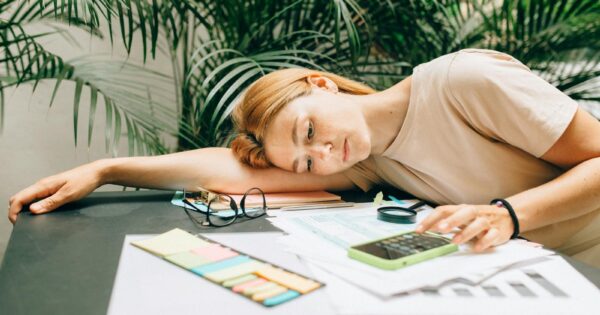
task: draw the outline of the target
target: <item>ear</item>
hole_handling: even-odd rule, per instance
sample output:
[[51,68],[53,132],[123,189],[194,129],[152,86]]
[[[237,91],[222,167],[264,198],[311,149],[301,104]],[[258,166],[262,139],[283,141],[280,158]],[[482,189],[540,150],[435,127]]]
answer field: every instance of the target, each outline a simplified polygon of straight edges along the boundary
[[307,77],[307,82],[311,84],[314,88],[322,89],[333,93],[337,93],[338,91],[338,86],[331,80],[330,79],[320,75],[316,74]]

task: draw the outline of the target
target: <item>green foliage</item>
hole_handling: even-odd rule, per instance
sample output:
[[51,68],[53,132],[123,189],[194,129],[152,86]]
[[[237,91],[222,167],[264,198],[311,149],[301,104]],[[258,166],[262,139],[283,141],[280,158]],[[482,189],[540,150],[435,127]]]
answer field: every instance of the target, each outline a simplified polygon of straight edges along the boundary
[[[79,106],[82,91],[87,88],[91,97],[87,141],[89,147],[94,127],[94,119],[99,97],[103,99],[106,112],[106,149],[115,148],[123,127],[127,132],[131,153],[162,153],[166,150],[158,134],[165,132],[179,137],[179,149],[226,145],[232,137],[232,125],[229,115],[241,92],[260,76],[284,67],[308,67],[337,73],[383,89],[410,75],[413,67],[444,54],[468,47],[477,47],[504,51],[514,56],[574,99],[598,104],[600,100],[600,3],[596,0],[379,0],[222,0],[218,1],[148,0],[70,0],[8,1],[0,1],[0,12],[10,12],[0,23],[0,119],[4,116],[4,92],[7,87],[27,83],[37,86],[38,81],[52,79],[57,82],[52,99],[63,81],[73,81],[76,85],[74,100],[74,137],[76,144]],[[156,73],[128,63],[85,57],[68,61],[47,51],[39,42],[42,37],[60,35],[69,38],[63,31],[35,34],[26,32],[25,24],[44,20],[65,23],[85,30],[94,36],[102,37],[101,24],[108,25],[111,43],[122,43],[129,53],[133,44],[141,44],[144,60],[164,54],[172,61],[172,75]],[[177,112],[168,111],[166,104],[177,103]],[[168,122],[179,121],[175,128]],[[175,89],[175,100],[169,98]]]

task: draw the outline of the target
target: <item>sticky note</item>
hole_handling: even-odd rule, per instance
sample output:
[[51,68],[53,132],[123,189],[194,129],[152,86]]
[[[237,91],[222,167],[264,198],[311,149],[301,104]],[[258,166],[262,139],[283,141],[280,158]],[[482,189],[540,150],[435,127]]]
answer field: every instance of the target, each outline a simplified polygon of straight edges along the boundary
[[246,288],[243,292],[243,294],[248,296],[252,296],[257,293],[265,291],[270,290],[279,286],[279,285],[273,282],[266,282],[264,284]]
[[231,279],[228,280],[223,282],[222,285],[226,287],[232,287],[248,282],[252,280],[257,279],[257,276],[253,274],[248,274],[243,276]]
[[288,291],[282,294],[269,298],[265,299],[263,303],[266,306],[274,306],[290,300],[300,295],[297,291],[289,290]]
[[373,202],[374,206],[376,206],[381,205],[381,204],[383,200],[383,192],[379,191],[376,195]]
[[187,232],[177,228],[149,239],[132,242],[132,244],[154,254],[162,257],[181,252],[189,251],[192,249],[201,247],[210,243],[198,238]]
[[258,301],[260,302],[266,299],[274,296],[279,295],[287,291],[288,291],[288,289],[282,286],[277,286],[277,287],[257,293],[252,296],[253,301]]
[[204,277],[212,281],[220,283],[227,280],[241,276],[246,274],[253,273],[265,267],[264,263],[253,260],[233,266],[221,269],[217,271],[209,272],[204,274]]
[[238,255],[237,253],[227,248],[225,248],[217,244],[209,244],[209,245],[191,250],[196,254],[210,261],[217,261],[227,259]]
[[212,262],[200,256],[189,251],[187,252],[183,252],[163,257],[167,260],[186,269],[192,269],[192,268],[211,263]]
[[255,273],[259,274],[258,275],[272,281],[304,294],[317,288],[321,286],[319,283],[292,273],[273,267],[268,268],[263,268]]
[[267,282],[268,281],[262,278],[256,278],[256,279],[237,285],[232,288],[233,291],[238,293],[242,292],[248,288],[256,286],[261,285]]
[[216,271],[237,265],[243,263],[247,262],[251,260],[248,256],[237,256],[232,258],[202,266],[192,269],[192,271],[202,276],[208,273]]

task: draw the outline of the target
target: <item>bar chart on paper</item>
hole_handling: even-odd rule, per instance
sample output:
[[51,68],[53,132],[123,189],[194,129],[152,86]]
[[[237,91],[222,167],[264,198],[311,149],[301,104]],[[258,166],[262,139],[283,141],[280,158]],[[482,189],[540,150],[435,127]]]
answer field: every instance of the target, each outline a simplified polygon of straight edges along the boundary
[[314,275],[328,284],[328,295],[339,314],[352,315],[371,313],[396,315],[403,314],[417,315],[432,314],[440,315],[449,314],[473,315],[478,314],[521,314],[525,312],[529,314],[590,314],[590,310],[598,309],[600,305],[600,291],[559,256],[549,256],[525,263],[520,263],[508,269],[500,271],[484,280],[474,283],[465,279],[461,280],[453,280],[437,287],[422,288],[386,299],[382,299],[343,280],[314,264],[309,264]]
[[436,288],[425,288],[418,291],[419,294],[432,297],[439,296],[447,297],[500,298],[510,298],[508,299],[521,298],[531,299],[540,298],[569,298],[569,294],[562,289],[559,285],[536,270],[529,268],[518,269],[506,271],[480,283],[482,284],[474,285],[459,282]]

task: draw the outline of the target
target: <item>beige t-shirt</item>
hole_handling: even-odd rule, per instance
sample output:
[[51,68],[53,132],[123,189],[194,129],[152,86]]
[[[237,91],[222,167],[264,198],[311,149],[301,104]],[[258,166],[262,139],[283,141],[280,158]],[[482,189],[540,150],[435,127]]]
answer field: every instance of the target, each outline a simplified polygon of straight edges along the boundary
[[511,56],[497,51],[478,49],[466,49],[455,53],[445,55],[416,67],[413,71],[409,107],[402,127],[396,138],[381,156],[372,156],[344,172],[357,186],[366,191],[374,184],[388,184],[408,192],[419,198],[439,204],[488,204],[493,198],[504,198],[550,181],[562,173],[561,169],[539,158],[561,137],[578,108],[577,103],[550,84],[531,72],[529,68]]

